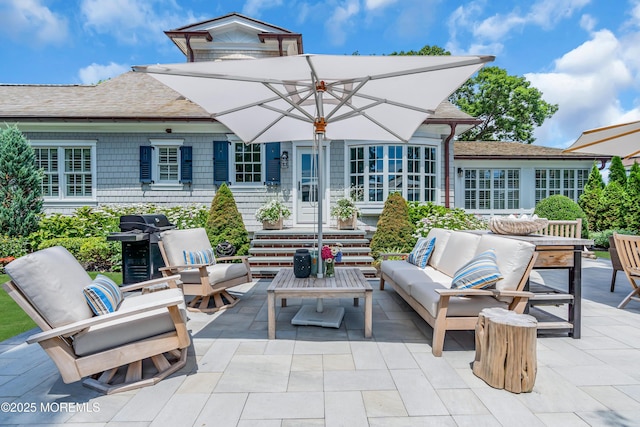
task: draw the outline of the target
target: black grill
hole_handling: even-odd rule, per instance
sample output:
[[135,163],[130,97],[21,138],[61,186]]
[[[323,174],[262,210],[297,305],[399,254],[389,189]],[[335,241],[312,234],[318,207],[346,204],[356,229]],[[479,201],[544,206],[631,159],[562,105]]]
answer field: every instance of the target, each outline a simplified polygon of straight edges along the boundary
[[111,233],[106,239],[112,241],[121,241],[122,247],[122,267],[124,284],[130,284],[161,277],[159,269],[164,266],[158,243],[161,231],[175,229],[175,225],[170,223],[164,214],[147,214],[145,215],[124,215],[120,217],[120,232]]

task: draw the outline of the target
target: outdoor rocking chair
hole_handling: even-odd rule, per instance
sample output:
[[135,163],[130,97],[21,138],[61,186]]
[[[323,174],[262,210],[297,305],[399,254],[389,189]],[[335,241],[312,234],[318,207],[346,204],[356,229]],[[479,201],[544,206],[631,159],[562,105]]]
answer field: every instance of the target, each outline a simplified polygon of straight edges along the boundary
[[[45,249],[14,260],[4,268],[11,280],[2,286],[43,331],[27,338],[27,344],[38,343],[55,363],[65,384],[84,379],[83,385],[107,394],[125,391],[155,384],[186,365],[187,349],[191,341],[186,325],[186,313],[183,294],[177,287],[178,276],[166,277],[127,286],[119,287],[105,277],[91,278],[72,254],[59,246]],[[142,289],[152,287],[152,292],[128,295],[123,299],[123,293]],[[169,286],[163,290],[162,284]]]
[[640,280],[640,236],[630,235],[625,235],[614,233],[615,244],[620,260],[623,269],[633,289],[618,306],[619,309],[623,309],[630,300],[640,301],[640,288],[638,283]]
[[[185,296],[195,296],[187,305],[187,310],[209,313],[232,307],[238,302],[238,298],[228,293],[227,288],[242,284],[252,282],[251,270],[247,256],[229,256],[216,258],[205,229],[201,228],[180,230],[169,230],[162,232],[159,247],[166,267],[159,268],[165,276],[180,274],[182,283],[182,289]],[[225,262],[240,259],[240,263]]]

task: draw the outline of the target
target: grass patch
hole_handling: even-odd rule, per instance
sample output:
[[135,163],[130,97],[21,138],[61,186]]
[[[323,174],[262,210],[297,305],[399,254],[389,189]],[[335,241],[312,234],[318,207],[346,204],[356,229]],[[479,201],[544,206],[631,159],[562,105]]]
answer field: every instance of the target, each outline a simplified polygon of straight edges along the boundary
[[594,251],[595,254],[598,259],[610,259],[610,255],[608,251]]
[[[0,342],[32,329],[37,326],[31,319],[3,289],[0,292]],[[101,273],[106,275],[119,284],[122,283],[122,273]],[[10,278],[4,274],[0,274],[0,284],[7,282]],[[88,272],[93,279],[98,273],[96,272]]]

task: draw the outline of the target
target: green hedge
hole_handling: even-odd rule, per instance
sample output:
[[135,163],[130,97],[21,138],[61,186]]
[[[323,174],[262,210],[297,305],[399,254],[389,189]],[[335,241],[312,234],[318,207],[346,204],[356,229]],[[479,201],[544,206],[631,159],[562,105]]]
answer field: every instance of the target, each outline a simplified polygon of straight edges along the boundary
[[85,238],[73,237],[64,237],[46,240],[40,243],[39,249],[43,249],[55,246],[63,246],[81,263],[86,270],[91,271],[121,271],[121,246],[119,242],[109,242],[103,237],[89,237]]

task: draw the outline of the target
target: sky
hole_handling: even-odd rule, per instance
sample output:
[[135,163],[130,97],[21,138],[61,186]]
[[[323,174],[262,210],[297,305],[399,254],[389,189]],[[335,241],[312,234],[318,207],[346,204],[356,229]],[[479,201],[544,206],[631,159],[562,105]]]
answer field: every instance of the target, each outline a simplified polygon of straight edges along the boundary
[[0,42],[3,46],[0,62],[0,83],[19,84],[92,84],[128,71],[132,65],[184,62],[186,58],[165,35],[165,31],[235,12],[302,34],[305,53],[379,55],[419,49],[428,44],[443,47],[455,55],[473,54],[496,55],[493,65],[506,69],[509,75],[523,76],[542,92],[544,101],[560,106],[558,112],[535,131],[537,145],[565,148],[575,141],[583,130],[640,119],[640,0],[325,0],[241,0],[237,1],[191,0],[0,0]]

